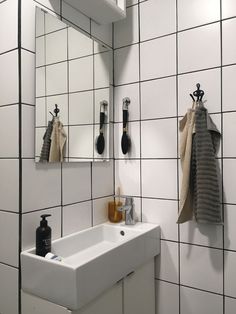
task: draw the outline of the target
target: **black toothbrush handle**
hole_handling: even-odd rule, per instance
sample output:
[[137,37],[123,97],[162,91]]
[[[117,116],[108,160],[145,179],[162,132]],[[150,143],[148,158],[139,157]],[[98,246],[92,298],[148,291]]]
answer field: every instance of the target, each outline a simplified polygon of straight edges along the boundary
[[105,120],[105,113],[104,112],[100,112],[100,131],[101,133]]
[[127,131],[126,130],[128,119],[128,110],[127,109],[123,109],[123,131]]

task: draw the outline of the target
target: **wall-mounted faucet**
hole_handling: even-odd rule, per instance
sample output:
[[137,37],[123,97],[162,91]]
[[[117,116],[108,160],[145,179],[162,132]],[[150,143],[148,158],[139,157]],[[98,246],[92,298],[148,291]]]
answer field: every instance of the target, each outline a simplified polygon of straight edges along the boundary
[[125,201],[125,205],[117,208],[119,209],[116,210],[123,212],[124,210],[125,214],[125,224],[128,225],[133,225],[135,224],[134,213],[134,207],[133,198],[131,197],[126,197]]

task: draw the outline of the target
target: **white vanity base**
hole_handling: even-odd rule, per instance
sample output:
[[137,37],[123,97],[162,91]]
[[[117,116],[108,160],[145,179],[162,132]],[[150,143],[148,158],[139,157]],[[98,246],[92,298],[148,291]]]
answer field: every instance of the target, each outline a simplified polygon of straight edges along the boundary
[[124,314],[142,314],[146,313],[151,314],[155,314],[155,287],[154,264],[154,259],[153,259],[141,267],[132,274],[122,280],[104,293],[99,297],[78,311],[71,311],[63,307],[26,293],[22,291],[22,314],[112,314],[122,314],[124,309]]

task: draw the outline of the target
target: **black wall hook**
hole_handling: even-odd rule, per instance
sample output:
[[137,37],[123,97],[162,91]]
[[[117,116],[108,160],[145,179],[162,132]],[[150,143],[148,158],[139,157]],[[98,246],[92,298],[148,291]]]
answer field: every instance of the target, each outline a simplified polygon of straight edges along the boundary
[[55,108],[54,111],[55,115],[53,115],[53,114],[50,110],[49,112],[53,117],[53,118],[58,116],[58,114],[60,111],[60,109],[59,109],[57,104],[55,104]]
[[197,90],[193,92],[193,94],[196,98],[197,96],[197,101],[202,101],[202,99],[204,95],[204,91],[202,90],[200,90],[200,83],[198,83],[196,84]]

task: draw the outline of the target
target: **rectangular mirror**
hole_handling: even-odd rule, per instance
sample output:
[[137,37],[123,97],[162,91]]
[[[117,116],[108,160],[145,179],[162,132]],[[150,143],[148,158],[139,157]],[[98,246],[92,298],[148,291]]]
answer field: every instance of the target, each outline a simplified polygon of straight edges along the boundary
[[39,8],[36,8],[36,93],[35,158],[36,162],[66,162],[99,161],[107,160],[109,156],[109,133],[110,111],[112,107],[112,50],[80,30],[66,24],[55,17]]

